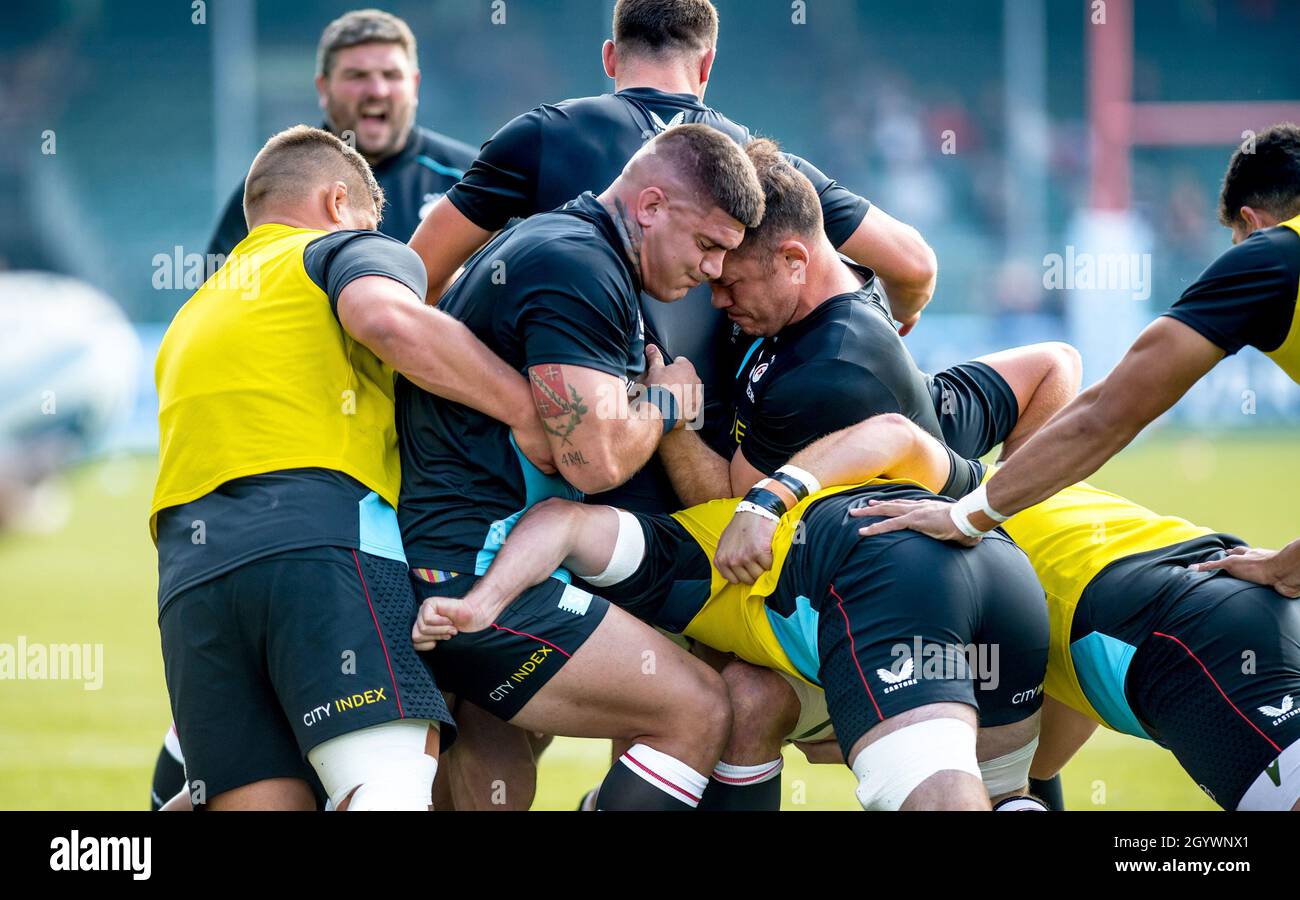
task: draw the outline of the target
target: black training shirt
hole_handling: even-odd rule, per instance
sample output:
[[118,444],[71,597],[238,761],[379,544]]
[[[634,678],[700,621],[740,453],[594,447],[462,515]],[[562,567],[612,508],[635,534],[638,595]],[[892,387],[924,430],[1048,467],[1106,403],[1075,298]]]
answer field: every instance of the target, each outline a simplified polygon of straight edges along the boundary
[[1245,346],[1251,346],[1265,352],[1276,350],[1286,339],[1296,314],[1298,289],[1300,285],[1300,235],[1288,227],[1278,226],[1257,231],[1219,256],[1183,293],[1179,300],[1164,314],[1187,325],[1231,356]]
[[752,466],[769,475],[817,438],[883,413],[901,413],[942,442],[943,437],[925,375],[918,368],[900,338],[877,288],[872,270],[845,262],[865,281],[859,290],[830,297],[803,318],[771,337],[751,339],[733,379],[732,448],[739,448]]
[[[593,195],[586,193],[556,211],[534,216],[497,236],[467,263],[466,270],[442,299],[438,308],[464,322],[492,351],[523,374],[532,366],[565,364],[594,369],[626,379],[639,375],[644,365],[643,327],[639,303],[640,283],[623,253],[614,223]],[[479,553],[501,533],[491,527],[548,495],[581,496],[558,476],[543,476],[515,451],[507,426],[467,407],[434,396],[399,378],[397,422],[403,474],[398,516],[410,565],[470,573],[481,567]],[[569,396],[564,399],[594,416],[610,398]]]

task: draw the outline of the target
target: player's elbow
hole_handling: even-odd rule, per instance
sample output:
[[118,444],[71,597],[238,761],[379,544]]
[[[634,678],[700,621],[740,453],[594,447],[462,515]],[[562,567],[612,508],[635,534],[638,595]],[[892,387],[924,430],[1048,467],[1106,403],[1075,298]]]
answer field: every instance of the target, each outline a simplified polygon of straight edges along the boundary
[[567,458],[573,461],[560,463],[565,479],[575,488],[585,494],[599,493],[613,489],[625,482],[627,476],[612,453],[593,453],[590,458],[580,452],[557,453],[557,459]]
[[904,249],[899,255],[886,280],[898,298],[910,301],[912,305],[925,305],[933,294],[937,278],[937,255],[914,227],[900,224],[901,237],[900,244]]
[[389,302],[376,297],[373,302],[352,303],[346,308],[340,308],[340,318],[349,334],[382,359],[388,360],[393,358],[402,341],[409,333],[409,311],[403,308],[405,304]]

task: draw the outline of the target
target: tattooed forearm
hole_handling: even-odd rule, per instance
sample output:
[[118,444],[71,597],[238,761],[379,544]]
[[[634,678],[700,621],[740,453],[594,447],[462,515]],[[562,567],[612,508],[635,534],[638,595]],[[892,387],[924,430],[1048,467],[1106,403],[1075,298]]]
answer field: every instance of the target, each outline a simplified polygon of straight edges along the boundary
[[643,233],[640,225],[630,213],[621,199],[616,197],[613,202],[615,207],[612,216],[622,242],[624,250],[636,273],[638,279],[641,279],[641,249]]
[[534,401],[541,417],[544,430],[560,439],[563,445],[572,445],[571,435],[581,423],[588,410],[577,390],[565,382],[562,371],[557,365],[530,368],[530,379]]

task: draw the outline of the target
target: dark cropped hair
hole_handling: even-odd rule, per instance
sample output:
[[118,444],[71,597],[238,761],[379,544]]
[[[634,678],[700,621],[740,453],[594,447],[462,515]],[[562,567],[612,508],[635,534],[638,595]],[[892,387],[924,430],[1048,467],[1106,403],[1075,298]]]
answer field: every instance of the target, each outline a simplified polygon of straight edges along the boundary
[[615,44],[633,52],[657,54],[690,50],[703,52],[716,46],[718,30],[718,14],[712,3],[707,0],[618,0],[614,9],[612,35]]
[[1237,221],[1241,207],[1246,206],[1265,211],[1282,221],[1300,215],[1300,127],[1292,123],[1279,123],[1256,135],[1252,153],[1248,145],[1240,147],[1232,154],[1224,179],[1220,195],[1218,216],[1221,223],[1230,227]]

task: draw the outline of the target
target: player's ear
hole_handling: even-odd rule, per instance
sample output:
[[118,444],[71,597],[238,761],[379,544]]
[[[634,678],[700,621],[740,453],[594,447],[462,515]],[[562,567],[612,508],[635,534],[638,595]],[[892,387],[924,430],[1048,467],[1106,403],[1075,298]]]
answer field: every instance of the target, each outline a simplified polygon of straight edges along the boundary
[[801,241],[790,239],[783,242],[777,249],[777,253],[794,283],[801,284],[806,282],[808,264],[810,259],[810,252],[807,246]]
[[616,78],[617,64],[617,54],[615,45],[612,40],[606,40],[603,45],[602,50],[602,57],[604,69],[608,77],[612,79]]
[[318,93],[318,103],[321,110],[327,107],[328,98],[326,89],[327,81],[326,75],[319,74],[315,76],[314,82]]
[[418,106],[419,100],[419,89],[421,81],[421,72],[417,69],[413,74],[413,90],[414,94],[413,99],[413,105]]
[[332,223],[340,227],[345,227],[345,220],[349,201],[346,183],[342,181],[335,181],[328,188],[325,195],[326,213]]
[[666,197],[660,188],[652,186],[643,189],[638,195],[635,212],[636,220],[643,228],[653,225],[657,217],[666,211]]
[[1244,225],[1245,233],[1249,234],[1260,228],[1260,218],[1256,210],[1248,206],[1242,206],[1239,213]]
[[711,70],[716,57],[716,48],[710,48],[701,59],[700,66],[699,75],[701,87],[701,94],[703,94],[703,90],[709,80],[711,74]]

